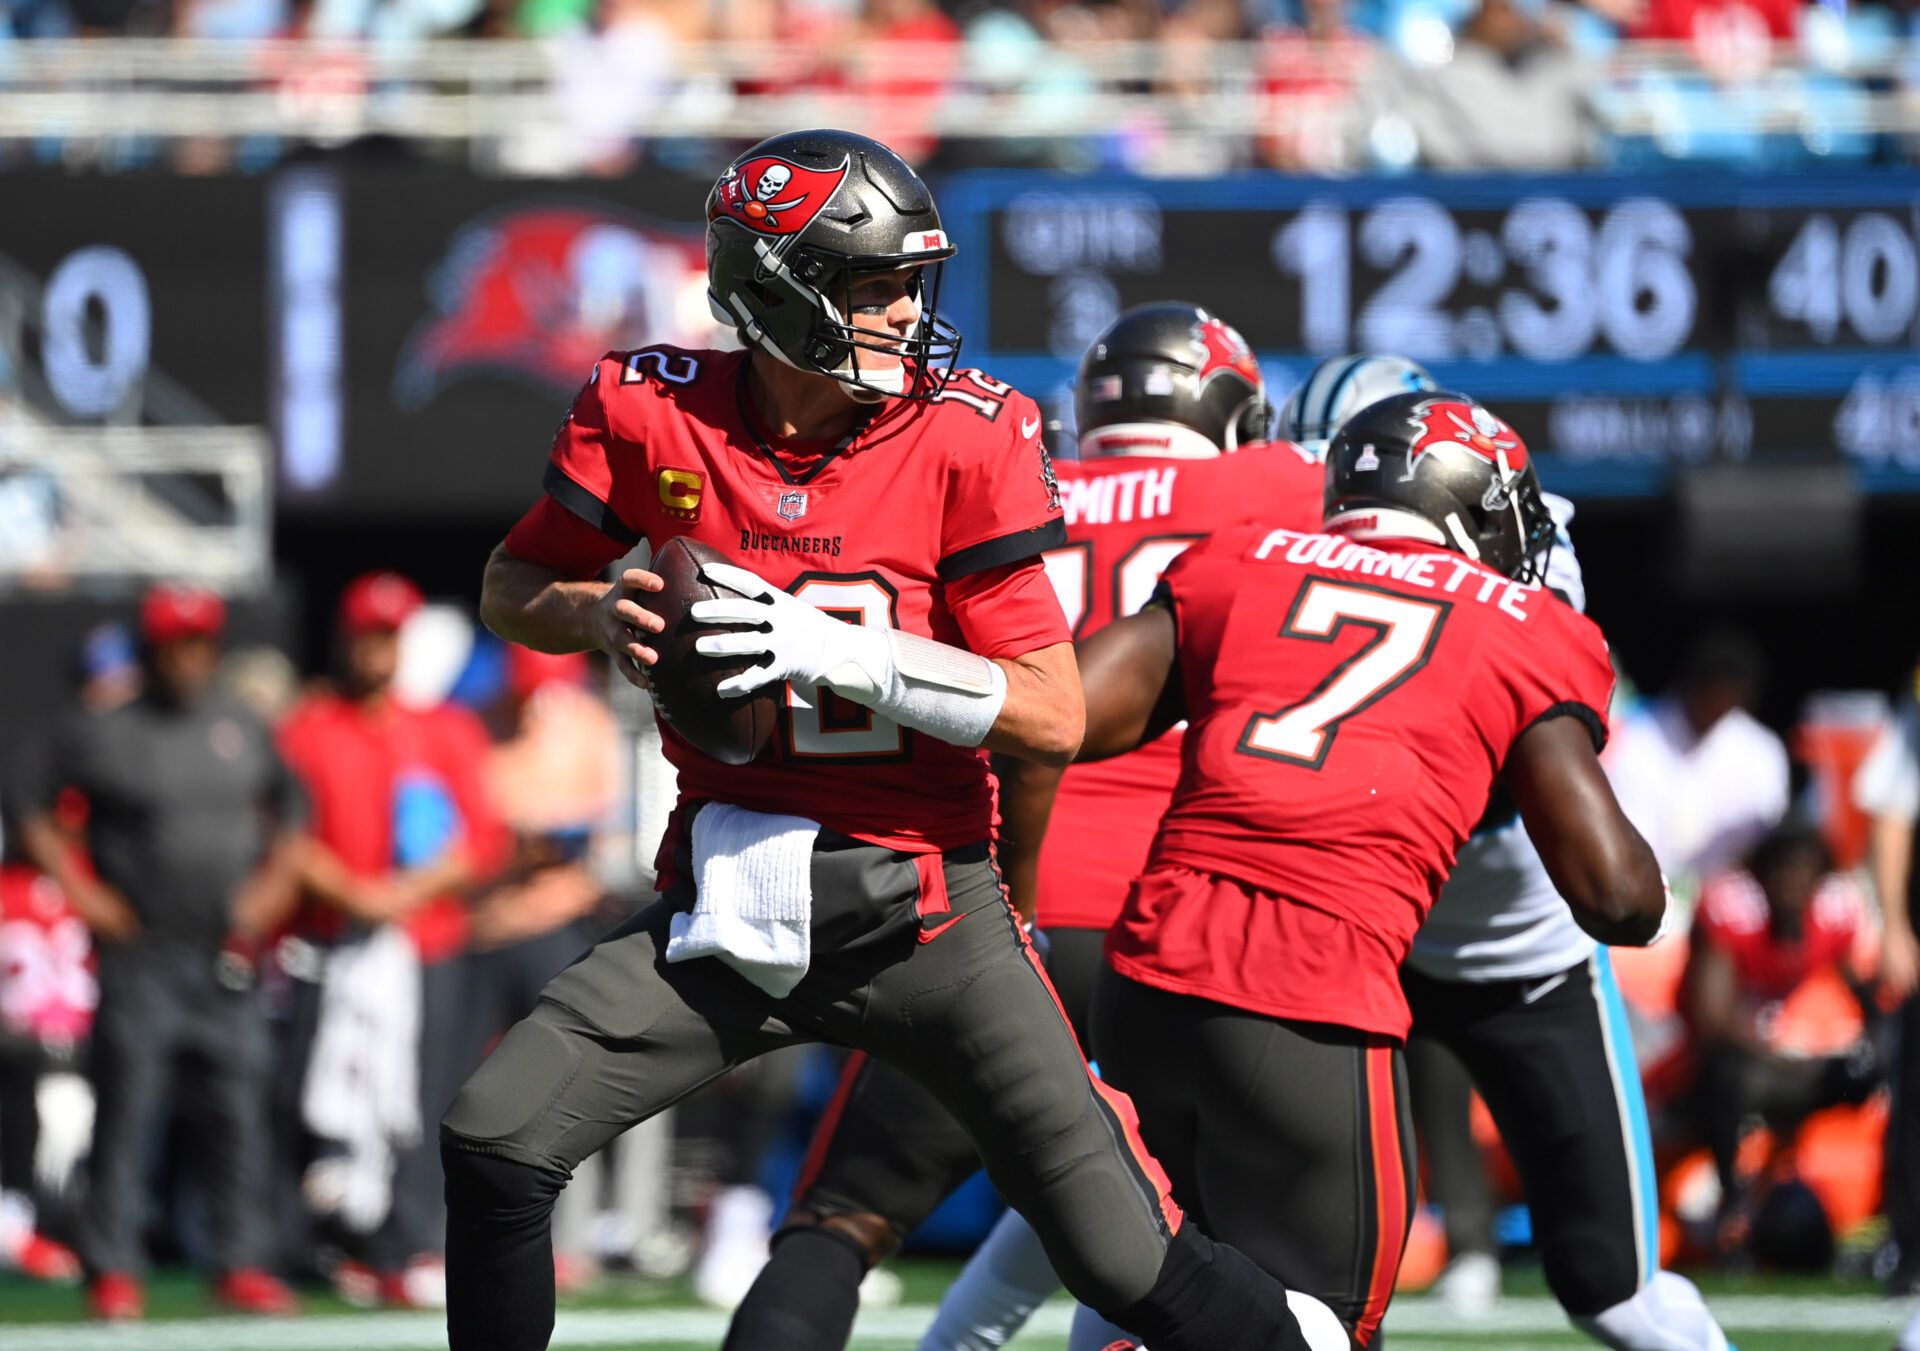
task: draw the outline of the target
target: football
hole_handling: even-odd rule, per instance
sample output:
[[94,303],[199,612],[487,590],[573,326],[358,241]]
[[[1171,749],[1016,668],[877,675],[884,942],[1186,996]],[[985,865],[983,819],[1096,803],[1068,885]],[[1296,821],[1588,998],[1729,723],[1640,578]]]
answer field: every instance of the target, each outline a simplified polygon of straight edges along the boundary
[[745,765],[761,752],[774,729],[782,686],[776,683],[746,696],[727,698],[717,694],[716,685],[757,662],[747,657],[710,657],[697,652],[694,645],[700,636],[734,627],[699,623],[689,613],[695,602],[737,593],[705,580],[700,571],[703,564],[731,562],[716,549],[684,535],[670,540],[655,553],[650,568],[663,579],[663,589],[644,603],[662,617],[666,628],[650,640],[660,659],[648,673],[659,715],[678,735],[706,755],[728,765]]

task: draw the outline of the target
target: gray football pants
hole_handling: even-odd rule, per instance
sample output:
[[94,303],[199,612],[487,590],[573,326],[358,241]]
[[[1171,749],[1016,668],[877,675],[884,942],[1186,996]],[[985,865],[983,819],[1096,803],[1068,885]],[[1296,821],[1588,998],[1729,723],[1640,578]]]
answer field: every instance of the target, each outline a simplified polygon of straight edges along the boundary
[[101,999],[93,1030],[91,1074],[97,1104],[87,1199],[80,1226],[83,1255],[90,1272],[143,1273],[146,1259],[141,1241],[148,1168],[157,1139],[177,1106],[186,1104],[207,1180],[212,1258],[221,1272],[264,1264],[268,1256],[266,1181],[268,1140],[269,1033],[258,990],[227,990],[216,980],[213,954],[191,945],[136,938],[129,944],[104,946],[100,958]]
[[841,1043],[899,1067],[943,1102],[973,1139],[995,1185],[1032,1223],[1075,1297],[1103,1311],[1124,1309],[1153,1289],[1179,1218],[1160,1172],[1140,1144],[1130,1103],[1092,1078],[1030,946],[1006,902],[985,844],[924,860],[823,832],[813,857],[812,969],[787,998],[772,998],[714,958],[669,965],[664,959],[670,917],[693,904],[688,880],[610,934],[547,986],[537,1010],[514,1028],[464,1089],[442,1124],[454,1228],[449,1241],[450,1327],[454,1351],[530,1351],[542,1345],[513,1312],[534,1303],[551,1327],[551,1270],[545,1216],[553,1196],[500,1195],[486,1204],[462,1204],[463,1176],[498,1193],[497,1170],[461,1168],[466,1154],[538,1169],[555,1192],[579,1162],[636,1121],[646,1120],[733,1067],[776,1047],[802,1041]]

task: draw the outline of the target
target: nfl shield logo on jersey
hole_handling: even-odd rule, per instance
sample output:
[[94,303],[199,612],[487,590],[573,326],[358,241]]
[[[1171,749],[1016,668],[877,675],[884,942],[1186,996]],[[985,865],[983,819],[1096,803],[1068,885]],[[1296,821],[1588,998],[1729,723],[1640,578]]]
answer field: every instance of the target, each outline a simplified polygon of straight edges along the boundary
[[784,491],[779,496],[776,508],[777,514],[788,521],[796,520],[806,513],[808,504],[807,492],[801,491]]

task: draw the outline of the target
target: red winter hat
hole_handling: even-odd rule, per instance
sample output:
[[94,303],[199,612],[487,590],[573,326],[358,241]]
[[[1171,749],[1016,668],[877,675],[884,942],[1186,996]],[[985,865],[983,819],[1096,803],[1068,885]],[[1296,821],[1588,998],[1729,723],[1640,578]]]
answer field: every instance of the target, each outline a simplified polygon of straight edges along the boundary
[[202,588],[179,584],[161,584],[150,588],[143,598],[140,610],[140,626],[143,640],[150,645],[160,645],[191,637],[217,637],[223,632],[227,611],[219,596]]
[[361,575],[349,583],[341,595],[338,611],[338,621],[342,630],[351,635],[373,632],[391,632],[400,628],[423,604],[422,593],[412,581],[398,573],[390,571],[376,571]]

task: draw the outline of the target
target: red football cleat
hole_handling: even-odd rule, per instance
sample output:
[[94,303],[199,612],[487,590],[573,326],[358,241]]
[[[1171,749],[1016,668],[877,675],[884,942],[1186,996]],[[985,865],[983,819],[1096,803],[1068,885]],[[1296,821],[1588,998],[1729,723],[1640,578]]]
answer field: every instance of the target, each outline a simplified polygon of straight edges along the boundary
[[260,1269],[244,1268],[229,1272],[217,1281],[214,1288],[214,1297],[219,1304],[234,1312],[258,1315],[288,1315],[298,1311],[299,1303],[292,1290],[280,1279]]
[[109,1321],[128,1321],[144,1317],[144,1291],[139,1281],[126,1272],[106,1272],[95,1277],[89,1287],[89,1309],[93,1318]]
[[59,1284],[76,1284],[81,1277],[81,1265],[75,1253],[63,1245],[36,1232],[29,1235],[16,1257],[16,1269],[23,1275],[35,1280]]

